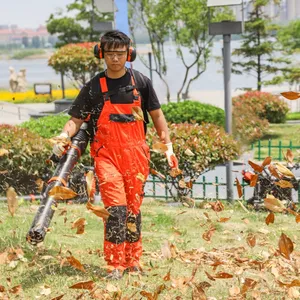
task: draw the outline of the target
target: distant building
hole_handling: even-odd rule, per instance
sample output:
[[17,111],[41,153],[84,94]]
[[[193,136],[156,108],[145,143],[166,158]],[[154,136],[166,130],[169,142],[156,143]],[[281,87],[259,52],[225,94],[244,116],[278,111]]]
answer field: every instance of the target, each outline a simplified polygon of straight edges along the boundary
[[18,28],[17,25],[8,26],[6,25],[0,25],[0,45],[22,45],[25,37],[27,39],[29,43],[32,43],[32,39],[35,37],[39,37],[40,39],[45,41],[45,44],[50,39],[48,38],[52,36],[48,33],[46,26],[40,26],[36,29],[30,29]]

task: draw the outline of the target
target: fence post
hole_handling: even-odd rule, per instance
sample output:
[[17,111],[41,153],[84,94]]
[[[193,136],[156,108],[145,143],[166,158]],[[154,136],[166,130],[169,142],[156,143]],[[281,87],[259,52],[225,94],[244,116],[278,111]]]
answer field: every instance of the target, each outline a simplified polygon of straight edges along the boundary
[[219,199],[219,191],[218,180],[218,176],[215,177],[216,189],[216,199]]
[[282,157],[282,143],[280,139],[279,144],[279,161],[281,161]]
[[205,185],[206,179],[204,175],[203,177],[203,197],[205,200],[206,196],[206,183]]
[[269,138],[268,145],[268,156],[271,156],[271,146],[272,142]]
[[156,177],[152,176],[152,182],[153,186],[152,184],[153,188],[153,194],[155,198],[156,195],[156,191],[155,178]]
[[261,160],[261,142],[259,139],[258,144],[258,160]]
[[[168,195],[167,182],[165,185],[165,199],[168,200]],[[178,196],[178,195],[177,194],[177,196]]]
[[289,145],[291,152],[293,149],[291,148],[293,148],[291,139]]

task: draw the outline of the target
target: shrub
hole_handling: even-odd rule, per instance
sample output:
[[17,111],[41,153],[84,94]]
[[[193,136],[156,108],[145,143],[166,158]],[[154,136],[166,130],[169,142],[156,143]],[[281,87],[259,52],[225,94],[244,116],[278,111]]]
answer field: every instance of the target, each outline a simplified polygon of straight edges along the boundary
[[8,125],[0,125],[0,149],[5,149],[9,152],[0,157],[0,194],[4,194],[8,186],[13,186],[18,194],[26,194],[35,193],[37,188],[35,181],[36,180],[49,172],[49,166],[47,166],[45,162],[48,158],[51,151],[51,147],[48,141],[37,134],[31,132],[27,129]]
[[246,108],[254,112],[260,119],[265,119],[272,123],[284,123],[286,119],[286,115],[289,110],[287,104],[283,101],[277,96],[270,93],[263,92],[257,91],[252,91],[245,93],[234,98],[233,99],[233,106],[239,109],[246,106]]
[[[173,143],[174,152],[179,161],[179,167],[183,172],[176,177],[170,176],[170,170],[164,155],[151,151],[151,167],[163,175],[165,184],[169,181],[172,183],[172,187],[176,189],[177,195],[170,191],[174,199],[181,200],[190,193],[192,185],[203,171],[208,168],[213,168],[214,166],[237,157],[240,151],[239,144],[235,141],[233,137],[225,133],[224,129],[214,124],[204,124],[200,125],[196,124],[182,123],[184,124],[172,124],[170,127],[170,136]],[[147,135],[147,139],[150,147],[158,140],[155,135],[155,131],[152,127]]]
[[163,104],[162,109],[168,122],[179,124],[178,123],[190,122],[188,123],[195,122],[201,124],[202,122],[215,124],[220,126],[224,126],[225,118],[224,111],[221,109],[212,105],[200,103],[201,102],[185,100],[184,102]]
[[26,128],[30,130],[30,131],[39,135],[44,138],[50,138],[60,134],[65,124],[71,116],[63,114],[59,114],[57,115],[43,117],[36,119],[31,119],[28,121],[24,122],[20,125],[22,128]]
[[82,43],[78,44],[69,44],[58,49],[50,58],[47,64],[52,67],[56,72],[63,72],[78,88],[84,85],[90,78],[94,76],[96,72],[103,70],[103,62],[100,60],[94,57],[93,51],[94,43]]

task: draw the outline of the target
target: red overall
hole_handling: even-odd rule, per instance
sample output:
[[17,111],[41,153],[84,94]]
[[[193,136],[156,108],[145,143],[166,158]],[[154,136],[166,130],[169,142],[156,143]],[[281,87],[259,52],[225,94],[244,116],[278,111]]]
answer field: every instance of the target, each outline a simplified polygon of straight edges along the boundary
[[[132,103],[120,104],[113,104],[107,94],[108,90],[105,76],[100,78],[101,91],[104,95],[104,106],[97,123],[97,130],[91,148],[91,153],[95,161],[95,171],[99,181],[99,187],[104,205],[110,214],[109,218],[104,223],[104,257],[110,267],[122,269],[139,265],[139,260],[142,254],[141,231],[141,217],[140,208],[143,198],[144,179],[146,181],[149,171],[149,148],[145,141],[145,134],[143,121],[136,121],[132,114],[132,108],[137,106],[141,108],[141,97],[136,89],[132,90],[133,98]],[[134,79],[131,75],[132,86],[135,86]]]

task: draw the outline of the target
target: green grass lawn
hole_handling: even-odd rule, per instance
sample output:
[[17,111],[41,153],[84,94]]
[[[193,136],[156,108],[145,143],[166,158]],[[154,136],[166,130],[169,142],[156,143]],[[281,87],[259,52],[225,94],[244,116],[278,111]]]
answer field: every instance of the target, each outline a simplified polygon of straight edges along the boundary
[[[63,299],[177,299],[283,299],[290,293],[299,291],[299,280],[298,287],[289,288],[278,282],[289,283],[299,278],[300,258],[300,223],[296,223],[293,215],[276,214],[274,224],[265,225],[266,212],[246,212],[236,205],[232,206],[226,205],[224,211],[217,213],[207,205],[202,208],[189,208],[182,206],[175,207],[156,201],[147,199],[142,207],[144,252],[142,262],[148,276],[127,275],[120,281],[108,282],[102,278],[105,274],[105,265],[102,248],[103,228],[102,220],[86,209],[84,205],[74,205],[59,204],[44,243],[37,248],[26,243],[25,237],[37,209],[36,205],[22,203],[14,217],[10,217],[5,203],[0,202],[0,300],[9,289],[11,299],[52,299],[63,294]],[[289,261],[277,252],[279,239],[283,232],[294,242],[294,250]],[[79,216],[86,219],[85,233],[78,236],[70,226]],[[94,281],[94,297],[89,290],[70,289],[69,287],[81,281]],[[66,257],[71,255],[80,261],[86,272],[78,270],[66,263]],[[22,289],[17,296],[12,288],[19,285]],[[249,235],[254,236],[251,246]],[[202,237],[206,231],[206,240]]]
[[[293,146],[298,146],[300,150],[300,124],[270,124],[269,130],[267,134],[261,139],[261,144],[264,148],[261,149],[261,157],[264,158],[269,155],[268,148],[268,141],[271,140],[273,146],[278,146],[280,141],[282,142],[282,146],[290,146],[291,141]],[[271,148],[270,156],[275,158],[279,156],[279,148]],[[256,141],[255,153],[255,157],[258,157],[257,143]],[[295,156],[299,156],[294,148],[293,152]],[[286,151],[286,147],[283,150],[284,154]]]
[[289,113],[287,114],[287,118],[285,119],[290,120],[300,120],[300,112],[292,112],[294,113]]

